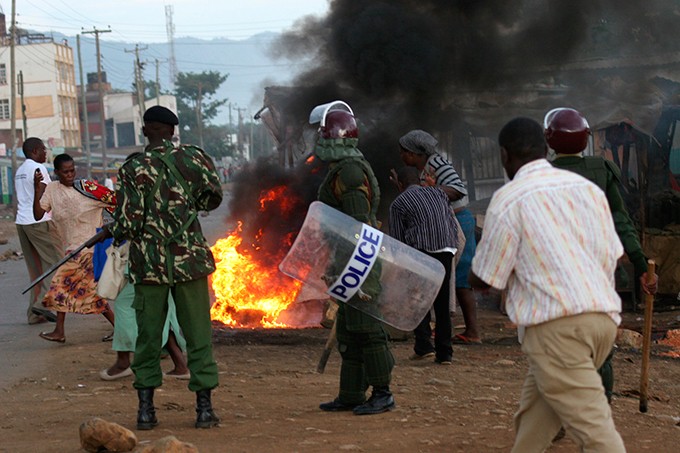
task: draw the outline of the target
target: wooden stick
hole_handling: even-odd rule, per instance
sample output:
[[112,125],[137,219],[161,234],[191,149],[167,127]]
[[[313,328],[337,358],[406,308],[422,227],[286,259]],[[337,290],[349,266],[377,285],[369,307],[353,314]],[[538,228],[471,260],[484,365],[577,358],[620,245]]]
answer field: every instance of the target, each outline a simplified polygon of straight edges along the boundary
[[321,374],[324,373],[327,362],[332,351],[335,346],[336,342],[337,326],[337,315],[336,315],[327,341],[317,366],[317,372]]
[[[652,323],[654,295],[645,294],[644,320],[643,337],[642,360],[640,386],[640,396],[639,409],[641,413],[646,413],[648,409],[648,389],[649,367],[651,340]],[[655,275],[655,262],[652,260],[648,260],[647,283],[653,283]]]

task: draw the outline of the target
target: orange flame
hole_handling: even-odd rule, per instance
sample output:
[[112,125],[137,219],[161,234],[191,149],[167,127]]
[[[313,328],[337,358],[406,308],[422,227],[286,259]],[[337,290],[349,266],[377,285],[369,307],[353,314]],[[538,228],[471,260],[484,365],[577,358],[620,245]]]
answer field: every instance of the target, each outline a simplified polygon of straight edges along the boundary
[[[217,300],[211,309],[211,319],[232,327],[261,327],[272,328],[289,327],[284,323],[278,321],[279,315],[293,303],[300,289],[302,284],[281,273],[275,264],[263,264],[266,260],[258,260],[258,254],[262,253],[260,243],[264,234],[263,229],[258,229],[255,234],[254,241],[249,247],[243,247],[242,222],[238,222],[238,227],[225,238],[219,239],[211,249],[216,260],[216,271],[212,274],[211,283]],[[287,216],[293,212],[298,202],[295,198],[286,196],[287,188],[282,185],[261,193],[259,200],[259,211],[274,210],[278,215]],[[281,239],[280,250],[266,251],[281,259],[292,243],[295,233],[289,233]]]
[[248,255],[241,253],[238,249],[241,244],[241,223],[227,238],[219,239],[211,249],[216,260],[216,270],[212,277],[212,286],[217,300],[211,309],[211,319],[233,327],[287,327],[277,321],[278,316],[294,301],[302,283],[283,275],[277,268],[265,268]]

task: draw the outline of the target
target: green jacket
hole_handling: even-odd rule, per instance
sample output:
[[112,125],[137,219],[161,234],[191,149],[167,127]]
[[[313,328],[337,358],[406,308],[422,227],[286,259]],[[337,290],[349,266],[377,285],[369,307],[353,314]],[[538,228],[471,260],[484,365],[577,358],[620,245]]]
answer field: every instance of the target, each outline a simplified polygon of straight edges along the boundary
[[[319,139],[315,152],[320,159],[331,164],[329,170],[319,189],[318,200],[362,222],[377,228],[376,214],[378,209],[380,194],[378,183],[371,167],[357,147],[357,139]],[[353,332],[382,332],[382,324],[372,317],[348,305],[340,303],[339,307],[341,318],[345,320],[345,325],[338,328]],[[334,258],[326,272],[330,275],[339,275],[350,258],[353,248],[346,244],[339,244],[333,254]],[[378,259],[361,288],[366,293],[375,299],[381,291],[380,279],[381,263]],[[377,309],[371,302],[362,301],[355,295],[349,302],[354,305],[362,305],[365,310]]]
[[315,150],[318,157],[322,160],[330,163],[329,171],[320,186],[318,194],[318,200],[352,217],[361,222],[377,227],[377,214],[380,197],[379,185],[371,167],[357,147],[358,139],[320,139]]
[[[113,215],[115,222],[110,229],[117,243],[126,238],[131,241],[129,264],[131,281],[136,284],[173,284],[194,280],[208,275],[215,270],[214,258],[196,217],[199,211],[208,211],[217,208],[222,200],[222,191],[219,177],[209,156],[200,148],[190,145],[181,145],[176,149],[170,141],[165,141],[164,145],[130,156],[119,171],[120,188],[117,194],[117,207]],[[171,167],[163,163],[161,157],[165,158]]]
[[647,260],[642,250],[637,231],[628,213],[619,189],[620,177],[620,171],[615,164],[601,157],[595,156],[559,156],[551,163],[556,167],[574,172],[593,182],[605,192],[613,218],[616,230],[626,253],[634,266],[636,277],[640,276],[647,271]]

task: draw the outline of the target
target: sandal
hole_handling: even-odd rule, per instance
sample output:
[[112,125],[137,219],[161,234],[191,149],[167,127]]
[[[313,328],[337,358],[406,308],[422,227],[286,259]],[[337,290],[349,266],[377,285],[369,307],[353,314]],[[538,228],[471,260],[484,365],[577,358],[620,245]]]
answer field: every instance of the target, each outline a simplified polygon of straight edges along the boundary
[[39,337],[45,340],[50,341],[61,343],[65,343],[65,337],[51,337],[48,332],[40,332]]
[[99,374],[101,379],[107,381],[111,381],[123,378],[128,376],[132,376],[134,374],[131,369],[130,367],[129,367],[124,370],[116,374],[112,375],[108,374],[108,369],[106,369],[102,370]]
[[456,334],[452,339],[452,344],[460,344],[477,345],[482,344],[482,343],[481,339],[477,339],[475,340],[468,337],[462,334]]
[[109,342],[113,340],[114,333],[110,333],[112,334],[107,335],[102,338],[102,342]]

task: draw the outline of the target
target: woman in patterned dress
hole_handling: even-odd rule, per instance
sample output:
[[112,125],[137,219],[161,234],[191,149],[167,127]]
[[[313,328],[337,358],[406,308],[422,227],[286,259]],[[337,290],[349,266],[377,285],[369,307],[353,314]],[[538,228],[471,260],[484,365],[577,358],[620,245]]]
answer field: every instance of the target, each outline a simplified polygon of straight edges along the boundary
[[[54,159],[55,170],[58,180],[46,185],[41,183],[42,175],[37,173],[34,180],[35,185],[34,216],[40,219],[45,212],[51,212],[53,221],[59,231],[66,254],[73,250],[96,234],[96,229],[103,225],[103,210],[115,208],[115,196],[113,192],[93,182],[75,179],[75,165],[72,157],[67,154],[61,154]],[[41,332],[40,337],[48,341],[65,342],[64,324],[66,313],[92,314],[101,313],[113,326],[115,318],[107,300],[97,295],[97,284],[94,278],[93,249],[84,249],[58,269],[51,280],[50,288],[43,300],[43,306],[58,313],[55,329],[51,332]]]

